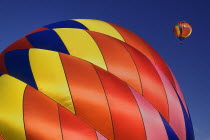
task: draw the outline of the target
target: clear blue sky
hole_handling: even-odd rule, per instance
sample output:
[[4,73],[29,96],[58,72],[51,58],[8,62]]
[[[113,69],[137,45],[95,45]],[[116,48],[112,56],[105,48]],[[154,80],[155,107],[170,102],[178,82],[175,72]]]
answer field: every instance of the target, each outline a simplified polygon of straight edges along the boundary
[[[210,6],[210,0],[125,0],[53,0],[15,0],[11,1],[7,0],[0,0],[0,52],[7,46],[27,33],[35,29],[47,24],[68,19],[83,18],[97,19],[115,23],[131,30],[143,38],[151,45],[155,48],[168,64],[176,76],[184,94],[191,114],[195,132],[195,136],[197,140],[210,140],[210,94],[209,90],[210,86],[210,39],[209,35],[210,31]],[[179,45],[172,32],[172,28],[175,23],[181,20],[189,21],[193,28],[193,33],[189,38],[185,40],[183,45]]]

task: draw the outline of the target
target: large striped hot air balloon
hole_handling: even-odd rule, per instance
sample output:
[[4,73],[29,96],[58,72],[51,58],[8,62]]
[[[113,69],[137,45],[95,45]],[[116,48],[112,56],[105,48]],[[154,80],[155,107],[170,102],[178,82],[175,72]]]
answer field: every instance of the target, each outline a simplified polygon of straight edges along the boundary
[[83,19],[76,19],[59,22],[42,27],[28,34],[7,47],[0,55],[0,72],[2,73],[0,77],[0,133],[3,139],[9,140],[102,140],[194,140],[193,129],[188,109],[184,97],[176,80],[173,74],[167,65],[157,52],[147,43],[140,37],[125,28],[104,21]]

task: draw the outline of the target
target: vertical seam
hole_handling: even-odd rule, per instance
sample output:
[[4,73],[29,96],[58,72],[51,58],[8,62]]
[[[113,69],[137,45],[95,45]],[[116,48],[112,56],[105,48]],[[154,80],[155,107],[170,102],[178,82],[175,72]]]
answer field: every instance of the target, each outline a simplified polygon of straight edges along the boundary
[[141,79],[140,73],[134,60],[134,59],[128,50],[125,46],[124,43],[121,42],[122,45],[125,49],[129,55],[133,62],[136,68],[138,75],[141,88],[142,92],[142,96],[144,94],[143,89],[143,87]]
[[56,103],[57,105],[58,119],[59,119],[60,129],[62,137],[62,140],[64,140],[64,138],[62,128],[62,123],[60,117],[60,110],[59,105],[60,104]]
[[62,54],[57,52],[60,60],[60,64],[61,63],[64,74],[68,87],[69,91],[69,94],[71,98],[74,111],[73,115],[74,114],[76,114],[76,110],[74,104],[73,97],[71,93],[69,82],[66,76],[66,74],[64,66],[60,55]]
[[24,113],[25,113],[24,108],[24,100],[26,92],[26,88],[29,86],[27,84],[24,90],[23,97],[22,104],[23,118],[23,122],[25,135],[26,140],[27,140],[27,136],[25,124],[25,120]]
[[108,100],[108,98],[106,94],[105,89],[103,85],[102,81],[98,73],[93,64],[91,64],[95,71],[99,79],[104,92],[105,98],[106,96],[106,101],[108,106],[111,119],[112,125],[113,138],[115,139],[114,127],[113,118],[112,120],[112,115],[110,107]]
[[[133,93],[129,87],[130,86],[126,83],[127,86],[134,99],[137,106],[138,107],[140,116],[141,116],[144,128],[145,136],[146,136],[146,140],[147,140],[147,136],[146,129],[144,122],[143,116],[140,108],[134,95],[133,94]],[[134,90],[135,90],[135,89],[134,88]]]

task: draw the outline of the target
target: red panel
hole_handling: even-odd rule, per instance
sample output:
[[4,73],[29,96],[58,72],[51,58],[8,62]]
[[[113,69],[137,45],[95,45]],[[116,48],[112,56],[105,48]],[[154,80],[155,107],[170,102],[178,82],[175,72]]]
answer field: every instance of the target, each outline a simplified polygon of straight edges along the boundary
[[5,140],[1,137],[0,135],[0,140]]
[[122,27],[111,23],[108,23],[111,25],[119,32],[124,39],[126,43],[130,45],[135,48],[141,52],[146,56],[152,61],[154,62],[154,61],[153,57],[151,53],[148,49],[149,44],[137,35],[130,31],[125,28]]
[[45,27],[40,27],[42,28],[39,28],[27,34],[27,35],[38,32],[46,30],[50,30],[49,29]]
[[63,135],[63,139],[66,140],[97,140],[97,136],[95,130],[90,126],[86,123],[80,119],[75,115],[60,105],[59,106],[60,118],[62,129]]
[[163,83],[164,84],[168,99],[169,107],[169,117],[170,115],[169,122],[170,125],[176,133],[180,140],[184,140],[186,139],[186,135],[185,122],[182,109],[177,95],[172,85],[165,75],[163,73],[158,67],[156,67],[162,79]]
[[61,131],[59,118],[58,109],[57,103],[52,100],[43,94],[29,86],[27,86],[25,91],[24,98],[24,118],[26,134],[27,140],[62,140],[62,136]]
[[121,42],[121,41],[99,33],[88,31],[87,31],[93,38],[96,42],[100,49],[105,60],[106,64],[108,68],[108,71],[115,75],[121,79],[126,82],[134,88],[140,93],[142,93],[141,85],[138,72],[134,62],[133,61],[130,55]]
[[76,115],[83,119],[85,121],[109,139],[113,139],[113,135],[111,118],[109,109],[105,94],[99,78],[98,78],[97,74],[91,64],[87,62],[82,60],[68,55],[62,54],[60,54],[61,60],[63,64],[67,79],[70,87],[71,93],[73,99],[76,112]]
[[148,46],[148,48],[153,56],[154,60],[155,60],[155,64],[160,68],[167,77],[174,87],[176,88],[174,80],[171,72],[169,67],[168,67],[166,63],[158,53],[150,46]]
[[6,69],[4,63],[4,59],[2,54],[0,54],[0,73],[5,73],[6,71]]
[[103,70],[98,67],[94,66],[101,80],[106,93],[106,94],[109,104],[112,116],[113,124],[114,128],[115,140],[131,140],[138,139],[145,140],[146,138],[142,118],[137,104],[128,86],[124,82],[117,78],[113,75]]
[[5,73],[7,73],[7,71],[4,64],[4,55],[5,53],[13,50],[22,49],[26,49],[33,48],[33,47],[27,39],[28,38],[24,37],[20,39],[15,42],[9,46],[1,53],[0,58],[0,72]]
[[141,111],[142,117],[144,121],[145,131],[146,129],[147,139],[150,140],[168,140],[168,136],[164,125],[161,117],[160,116],[160,115],[156,109],[142,96],[132,88],[130,87],[131,90],[136,100]]
[[33,48],[33,47],[29,41],[28,41],[26,37],[24,37],[16,41],[12,44],[7,47],[2,53],[3,54],[4,54],[9,51],[20,49],[26,49]]
[[145,41],[137,35],[130,31],[124,28],[114,24],[108,23],[111,24],[115,29],[119,30],[118,31],[122,36],[125,40],[125,42],[132,46],[138,50],[142,53],[158,66],[164,73],[169,79],[172,83],[175,88],[175,85],[174,80],[170,71],[166,63],[165,62],[157,52]]
[[168,121],[168,106],[166,94],[161,80],[159,75],[151,62],[148,58],[141,53],[135,49],[126,44],[125,45],[125,46],[128,50],[133,58],[137,66],[140,76],[142,84],[143,92],[143,96],[160,112],[167,121]]

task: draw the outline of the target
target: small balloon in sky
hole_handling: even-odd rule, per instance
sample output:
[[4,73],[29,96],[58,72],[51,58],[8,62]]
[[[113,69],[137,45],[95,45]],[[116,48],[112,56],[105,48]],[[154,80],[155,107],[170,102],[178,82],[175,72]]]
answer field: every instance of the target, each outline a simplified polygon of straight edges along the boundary
[[183,40],[188,37],[189,37],[192,32],[192,28],[190,24],[185,21],[180,21],[176,23],[173,28],[174,35],[179,39],[180,43],[181,45],[183,41]]

